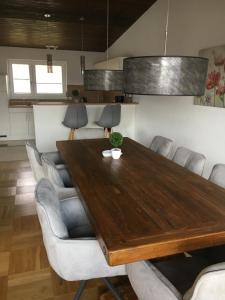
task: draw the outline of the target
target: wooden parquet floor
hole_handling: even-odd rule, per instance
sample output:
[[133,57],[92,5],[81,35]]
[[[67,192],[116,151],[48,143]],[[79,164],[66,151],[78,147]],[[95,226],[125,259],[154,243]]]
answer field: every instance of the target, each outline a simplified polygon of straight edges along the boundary
[[[56,273],[50,268],[44,247],[39,223],[36,212],[34,196],[35,182],[28,161],[14,161],[10,162],[0,162],[0,300],[72,300],[78,286],[80,282],[67,282],[58,277]],[[114,298],[107,290],[100,280],[91,280],[88,284],[81,300],[113,300]],[[114,282],[118,287],[124,300],[137,300],[132,290],[126,277],[114,278]]]

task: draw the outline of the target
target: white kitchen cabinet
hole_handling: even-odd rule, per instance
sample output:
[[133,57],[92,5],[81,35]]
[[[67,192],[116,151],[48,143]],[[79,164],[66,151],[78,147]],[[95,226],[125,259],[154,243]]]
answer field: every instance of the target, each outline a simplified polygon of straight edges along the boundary
[[4,74],[0,74],[0,93],[6,93],[7,95],[8,91],[8,76]]
[[33,109],[32,112],[28,112],[27,114],[28,128],[28,138],[31,139],[35,139],[35,131],[34,124],[34,120]]
[[12,140],[19,140],[34,139],[35,137],[34,129],[34,125],[33,110],[29,108],[10,108],[10,135],[9,139]]
[[8,98],[6,93],[4,92],[0,92],[0,140],[7,140],[9,133],[9,120],[8,103]]

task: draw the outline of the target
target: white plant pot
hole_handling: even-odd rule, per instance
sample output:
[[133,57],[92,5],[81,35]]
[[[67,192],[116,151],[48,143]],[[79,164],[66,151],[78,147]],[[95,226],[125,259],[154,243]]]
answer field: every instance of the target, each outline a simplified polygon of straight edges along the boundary
[[122,154],[122,152],[120,148],[115,148],[111,149],[111,151],[113,160],[114,159],[119,159]]

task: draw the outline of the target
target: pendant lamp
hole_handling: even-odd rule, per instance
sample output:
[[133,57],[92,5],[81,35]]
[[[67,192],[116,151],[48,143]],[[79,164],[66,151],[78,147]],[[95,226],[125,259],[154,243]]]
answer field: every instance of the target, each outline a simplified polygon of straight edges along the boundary
[[[46,45],[46,50],[47,48],[48,52],[46,56],[46,60],[47,70],[48,73],[53,73],[53,50],[54,52],[57,48],[57,46],[51,45]],[[47,24],[47,30],[46,28],[48,43],[49,41],[49,19],[51,18],[51,14],[47,13],[45,13],[44,16],[45,20],[46,18]]]
[[[82,17],[80,18],[81,26],[81,50],[84,51],[84,19],[85,21],[84,17]],[[80,71],[82,76],[84,75],[85,67],[85,57],[86,56],[82,55],[80,57]]]
[[124,90],[126,94],[149,95],[160,95],[183,96],[199,96],[204,94],[205,90],[205,86],[208,64],[208,59],[202,57],[180,56],[167,56],[167,46],[168,30],[169,16],[170,0],[168,0],[167,17],[166,23],[165,40],[164,56],[153,56],[131,57],[124,59]]
[[84,75],[84,86],[85,90],[100,91],[119,91],[123,90],[123,71],[121,70],[109,70],[108,67],[108,62],[109,56],[108,52],[109,40],[109,0],[107,0],[107,48],[106,52],[107,58],[107,69],[105,70],[98,69],[92,70],[85,70]]

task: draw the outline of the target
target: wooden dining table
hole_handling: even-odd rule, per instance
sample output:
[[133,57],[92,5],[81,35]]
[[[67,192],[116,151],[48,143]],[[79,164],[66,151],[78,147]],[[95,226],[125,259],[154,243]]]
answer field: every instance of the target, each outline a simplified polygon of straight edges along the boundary
[[100,139],[65,141],[57,141],[57,147],[68,168],[70,174],[95,231],[99,243],[109,265],[113,266],[148,259],[153,259],[216,245],[225,244],[225,189],[218,186],[176,164],[172,161],[161,156],[140,144],[126,137],[121,148],[123,153],[120,159],[116,160],[102,157],[102,151],[112,148],[108,139]]

